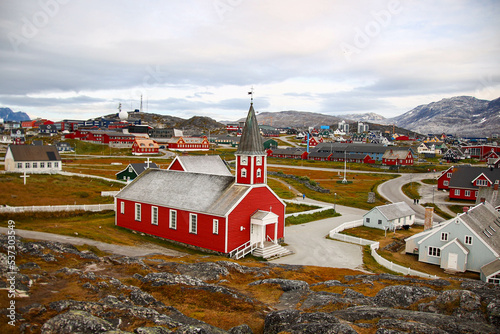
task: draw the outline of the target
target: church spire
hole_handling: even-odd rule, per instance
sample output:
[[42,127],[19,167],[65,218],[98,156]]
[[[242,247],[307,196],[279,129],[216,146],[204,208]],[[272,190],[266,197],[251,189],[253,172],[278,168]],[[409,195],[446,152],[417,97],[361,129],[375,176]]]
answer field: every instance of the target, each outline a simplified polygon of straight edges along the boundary
[[245,124],[240,141],[236,154],[253,155],[265,155],[264,149],[257,120],[253,106],[253,102],[252,102],[247,116]]

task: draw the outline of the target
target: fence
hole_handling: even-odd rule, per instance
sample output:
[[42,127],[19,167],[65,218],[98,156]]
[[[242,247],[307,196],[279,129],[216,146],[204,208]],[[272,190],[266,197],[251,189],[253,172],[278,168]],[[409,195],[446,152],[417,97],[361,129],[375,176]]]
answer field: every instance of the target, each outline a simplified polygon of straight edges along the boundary
[[101,191],[101,197],[105,197],[109,196],[112,197],[116,196],[119,192],[120,191]]
[[12,207],[8,206],[4,207],[0,207],[0,213],[6,213],[29,212],[45,212],[68,211],[93,211],[93,212],[109,210],[114,210],[114,204],[98,204],[94,205],[66,205],[44,206],[24,206]]
[[290,200],[284,200],[285,202],[297,204],[304,204],[312,206],[318,206],[321,208],[311,210],[298,212],[289,214],[285,214],[285,218],[292,216],[294,217],[305,214],[312,214],[318,212],[327,211],[325,210],[333,209],[333,206],[329,205],[324,205],[300,201]]
[[339,232],[349,228],[361,226],[363,225],[363,220],[359,220],[345,223],[332,230],[331,230],[329,234],[330,238],[346,242],[348,242],[360,245],[370,245],[371,254],[378,264],[379,264],[386,268],[399,273],[427,278],[437,279],[439,276],[428,274],[405,267],[394,263],[386,259],[379,255],[376,251],[380,246],[379,242],[341,234]]

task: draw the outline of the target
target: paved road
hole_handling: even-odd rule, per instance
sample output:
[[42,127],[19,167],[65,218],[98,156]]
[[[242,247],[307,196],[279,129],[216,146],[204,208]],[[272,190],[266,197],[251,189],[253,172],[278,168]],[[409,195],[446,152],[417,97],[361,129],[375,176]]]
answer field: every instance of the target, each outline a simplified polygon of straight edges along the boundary
[[[87,244],[98,248],[103,251],[119,255],[130,256],[144,256],[154,254],[161,254],[169,256],[183,256],[187,254],[181,252],[162,247],[154,244],[144,244],[140,246],[129,246],[110,244],[96,241],[89,239],[67,236],[49,233],[34,231],[16,229],[16,235],[25,238],[39,240],[51,241],[64,243],[68,243],[74,245],[82,245]],[[5,234],[7,233],[8,229],[0,226],[0,233]]]
[[[287,248],[295,252],[295,254],[283,257],[269,262],[283,264],[306,265],[327,267],[357,269],[362,269],[362,250],[361,246],[328,239],[326,237],[332,229],[340,225],[345,222],[361,219],[363,214],[367,211],[353,208],[336,205],[336,210],[343,216],[325,219],[305,224],[297,225],[286,227],[285,234],[285,241],[288,245]],[[311,204],[317,203],[318,201],[311,200],[306,198],[305,202]],[[331,204],[329,203],[319,202],[323,204]]]

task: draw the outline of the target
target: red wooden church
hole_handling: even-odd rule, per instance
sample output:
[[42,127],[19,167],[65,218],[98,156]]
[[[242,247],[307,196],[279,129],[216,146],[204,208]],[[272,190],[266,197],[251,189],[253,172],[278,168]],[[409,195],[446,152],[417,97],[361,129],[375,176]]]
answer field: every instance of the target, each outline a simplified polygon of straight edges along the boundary
[[221,173],[193,172],[189,170],[170,170],[148,169],[116,195],[115,200],[116,217],[115,222],[118,226],[168,239],[183,244],[232,256],[239,258],[251,252],[258,256],[268,257],[289,252],[278,244],[284,240],[285,203],[267,186],[267,162],[253,105],[251,104],[236,156],[236,176]]

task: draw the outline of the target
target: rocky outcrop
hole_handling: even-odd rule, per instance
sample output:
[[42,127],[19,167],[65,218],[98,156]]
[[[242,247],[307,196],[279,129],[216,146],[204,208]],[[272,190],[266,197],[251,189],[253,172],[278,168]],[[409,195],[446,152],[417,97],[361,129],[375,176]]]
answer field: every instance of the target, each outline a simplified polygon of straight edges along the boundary
[[[336,276],[320,274],[321,270],[298,266],[251,262],[247,265],[230,261],[210,261],[209,257],[183,259],[110,256],[99,257],[91,252],[83,251],[65,243],[29,242],[17,239],[19,265],[10,268],[5,252],[0,252],[0,285],[7,288],[7,278],[13,268],[17,293],[29,295],[29,301],[20,297],[16,315],[22,333],[220,333],[243,334],[258,333],[354,333],[358,330],[374,333],[498,333],[500,326],[500,287],[473,280],[426,279],[385,274],[377,275],[368,274]],[[233,327],[219,323],[220,328],[210,323],[220,307],[220,315],[227,313],[229,318],[239,312],[247,314]],[[47,295],[55,295],[55,301],[47,302]],[[1,309],[0,314],[5,317],[7,309]],[[56,261],[46,262],[50,256]],[[185,308],[183,301],[190,304]]]

